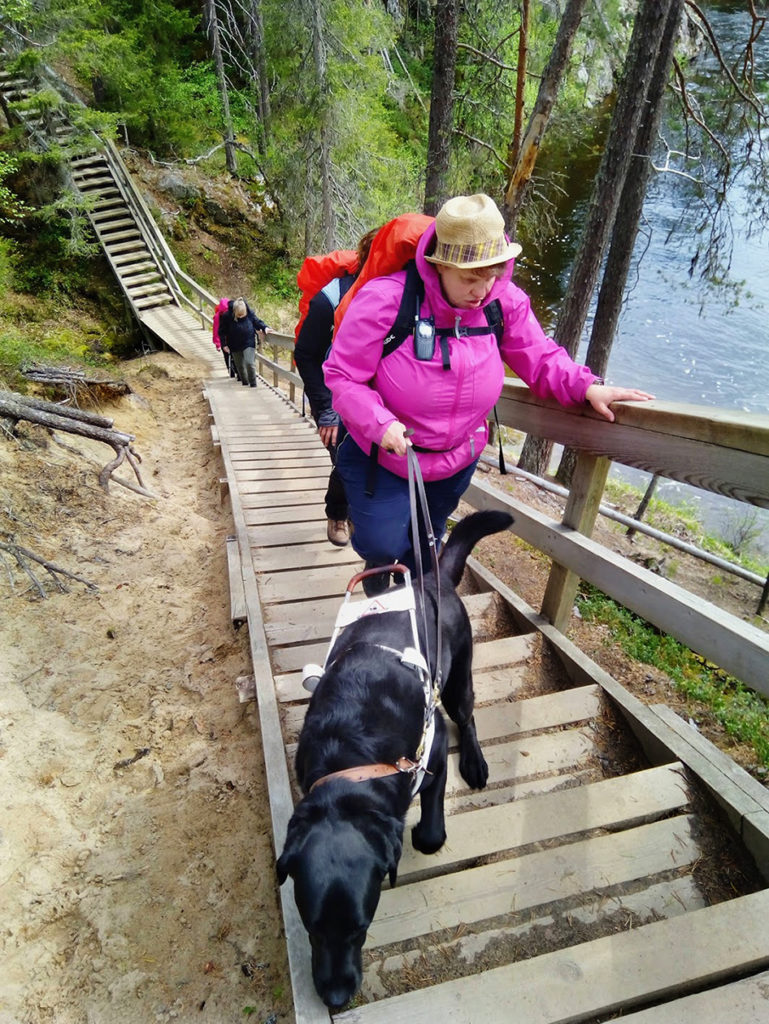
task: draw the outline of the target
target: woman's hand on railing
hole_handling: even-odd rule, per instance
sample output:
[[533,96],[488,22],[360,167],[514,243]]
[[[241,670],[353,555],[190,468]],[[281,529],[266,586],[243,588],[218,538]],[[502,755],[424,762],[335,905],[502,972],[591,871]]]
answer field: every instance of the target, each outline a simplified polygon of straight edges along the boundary
[[638,389],[597,383],[593,383],[588,388],[585,394],[585,399],[598,414],[611,422],[616,418],[610,407],[614,401],[646,401],[654,399],[654,395]]

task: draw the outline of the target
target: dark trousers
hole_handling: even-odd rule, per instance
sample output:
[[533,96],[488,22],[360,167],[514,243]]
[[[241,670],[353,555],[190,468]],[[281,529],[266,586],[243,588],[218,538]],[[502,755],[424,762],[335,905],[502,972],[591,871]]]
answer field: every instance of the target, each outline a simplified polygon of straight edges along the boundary
[[[367,496],[365,492],[370,475],[370,457],[362,451],[348,434],[338,446],[336,466],[342,478],[349,505],[349,515],[353,524],[352,543],[355,550],[363,559],[376,565],[383,565],[401,561],[414,572],[415,564],[412,540],[408,481],[377,465],[373,495]],[[424,483],[432,527],[437,542],[443,535],[448,517],[456,508],[473,475],[477,462],[477,458],[472,464],[448,478]],[[421,536],[423,566],[431,565],[425,537]]]
[[325,510],[327,518],[338,521],[348,519],[348,506],[343,481],[335,464],[336,458],[336,444],[328,448],[333,465],[328,481],[328,485],[325,497]]
[[233,359],[231,357],[231,353],[222,350],[222,354],[224,359],[225,364],[229,373],[230,377],[237,377],[237,374]]

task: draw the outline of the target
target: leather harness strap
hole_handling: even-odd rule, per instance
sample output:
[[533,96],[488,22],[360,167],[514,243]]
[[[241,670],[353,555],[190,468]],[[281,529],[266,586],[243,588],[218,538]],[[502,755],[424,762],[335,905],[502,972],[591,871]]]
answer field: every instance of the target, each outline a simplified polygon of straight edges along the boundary
[[359,782],[395,774],[412,774],[419,768],[419,764],[406,757],[401,757],[394,764],[378,763],[349,768],[330,773],[318,779],[310,786],[309,793],[318,786],[330,780],[343,778],[353,782]]

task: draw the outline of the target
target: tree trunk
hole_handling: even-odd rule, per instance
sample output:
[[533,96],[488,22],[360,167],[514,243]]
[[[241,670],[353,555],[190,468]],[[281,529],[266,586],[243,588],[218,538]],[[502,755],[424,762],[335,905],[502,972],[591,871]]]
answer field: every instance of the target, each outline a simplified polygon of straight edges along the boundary
[[[563,16],[560,21],[556,39],[543,75],[535,104],[523,140],[517,146],[514,138],[509,161],[510,172],[505,192],[503,211],[508,232],[513,236],[525,193],[526,186],[530,180],[544,134],[547,128],[560,85],[569,59],[574,38],[579,27],[587,0],[568,0]],[[518,111],[518,99],[516,105],[516,115]]]
[[513,136],[512,143],[508,153],[508,166],[511,168],[515,166],[521,151],[522,133],[528,54],[528,35],[530,20],[530,0],[522,0],[521,7],[518,47],[518,63],[516,73],[516,93]]
[[257,107],[261,128],[257,144],[260,153],[264,154],[269,137],[270,105],[270,97],[266,64],[264,35],[261,4],[261,0],[249,0],[246,17],[246,31],[252,64],[252,83],[257,99]]
[[[643,108],[643,115],[632,149],[632,158],[622,191],[611,238],[611,243],[605,266],[585,362],[599,377],[605,375],[621,309],[651,169],[651,154],[661,118],[664,96],[683,8],[683,0],[672,0],[669,9]],[[572,449],[565,449],[556,477],[565,486],[569,486],[577,455]]]
[[[594,188],[586,224],[567,291],[556,326],[555,337],[571,356],[575,357],[601,266],[626,180],[651,79],[672,4],[680,0],[642,0],[636,16],[621,85],[613,113],[609,134]],[[541,439],[534,441],[527,437],[518,464],[527,471],[541,475],[549,460],[551,444]]]
[[322,244],[325,251],[334,249],[336,220],[332,192],[330,111],[327,98],[327,68],[325,38],[322,5],[311,1],[308,5],[311,16],[311,29],[317,108],[320,124],[319,170],[321,187]]
[[434,51],[425,190],[424,214],[435,215],[447,197],[446,190],[451,151],[451,139],[453,126],[454,94],[458,29],[458,0],[438,0],[435,11]]
[[234,134],[230,110],[227,82],[224,67],[219,34],[219,24],[214,0],[205,0],[205,12],[208,23],[208,30],[215,66],[225,131],[225,144],[226,164],[228,172],[233,175],[237,175],[237,168],[236,151],[234,145]]

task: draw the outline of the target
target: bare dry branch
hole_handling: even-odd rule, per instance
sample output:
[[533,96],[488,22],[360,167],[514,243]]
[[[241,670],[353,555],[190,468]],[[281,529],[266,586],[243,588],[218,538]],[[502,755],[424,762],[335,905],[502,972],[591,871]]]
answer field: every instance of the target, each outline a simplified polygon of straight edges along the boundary
[[20,569],[25,572],[40,597],[45,600],[47,594],[41,581],[30,566],[30,562],[43,567],[52,579],[55,586],[61,592],[68,592],[67,588],[62,582],[61,578],[73,580],[84,585],[87,590],[93,592],[99,591],[97,585],[81,576],[51,562],[26,548],[11,541],[5,542],[0,540],[0,550],[12,555]]

